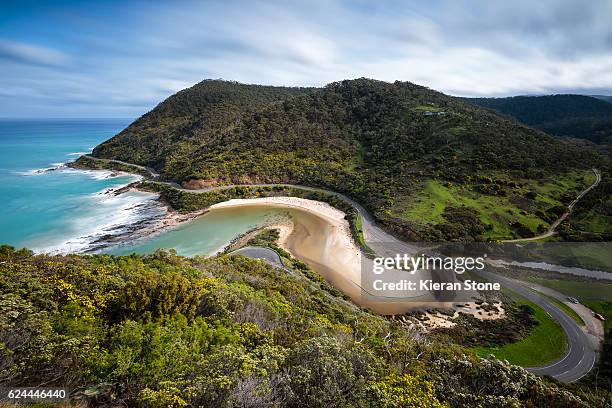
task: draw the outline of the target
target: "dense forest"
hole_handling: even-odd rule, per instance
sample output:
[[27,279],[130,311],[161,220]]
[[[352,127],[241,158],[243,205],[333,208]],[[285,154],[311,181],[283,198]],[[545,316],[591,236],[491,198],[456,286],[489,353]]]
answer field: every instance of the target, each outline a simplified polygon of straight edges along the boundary
[[580,95],[549,95],[547,96],[520,96],[504,98],[464,98],[469,102],[501,113],[515,118],[521,122],[556,136],[562,136],[588,140],[598,144],[612,145],[612,105],[610,97],[595,97]]
[[487,407],[587,407],[595,403],[577,387],[569,387],[527,373],[524,369],[495,360],[484,360],[459,346],[433,342],[404,327],[398,320],[373,315],[338,296],[330,286],[299,261],[288,259],[286,269],[277,269],[258,260],[226,255],[208,258],[184,258],[163,251],[145,256],[74,255],[62,256],[34,255],[29,251],[0,246],[0,383],[4,386],[68,386],[75,406],[210,407]]
[[[361,202],[373,213],[379,222],[398,235],[432,240],[449,239],[468,240],[504,237],[531,236],[548,226],[559,205],[568,205],[575,190],[554,191],[555,197],[543,196],[519,207],[516,203],[525,201],[529,182],[547,183],[572,171],[600,168],[606,176],[610,162],[608,158],[589,148],[572,145],[456,98],[407,82],[389,83],[365,79],[335,82],[322,88],[288,88],[241,84],[233,82],[206,80],[169,98],[113,138],[95,148],[93,153],[95,157],[116,159],[155,168],[164,180],[179,182],[190,188],[227,184],[288,183],[320,186],[345,193]],[[405,209],[404,203],[424,188],[429,179],[470,192],[470,202],[478,202],[478,195],[507,197],[508,213],[491,220],[483,220],[485,209],[476,210],[474,227],[464,231],[455,214],[475,211],[450,208],[436,220],[425,222]]]

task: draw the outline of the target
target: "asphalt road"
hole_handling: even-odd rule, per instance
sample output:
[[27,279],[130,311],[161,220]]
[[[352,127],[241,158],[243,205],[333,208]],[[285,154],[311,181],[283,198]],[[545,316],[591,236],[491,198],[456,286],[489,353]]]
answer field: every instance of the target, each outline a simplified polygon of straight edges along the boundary
[[597,358],[597,350],[589,337],[577,324],[574,320],[559,309],[546,298],[540,295],[521,282],[491,273],[482,271],[477,273],[489,281],[496,282],[536,304],[546,311],[553,319],[559,323],[565,333],[567,340],[567,352],[562,358],[546,366],[526,369],[536,375],[549,375],[560,381],[568,383],[578,380],[587,374],[595,365]]
[[[539,375],[549,375],[563,382],[570,382],[578,380],[588,373],[595,365],[597,358],[597,350],[588,337],[572,318],[568,316],[547,299],[537,294],[523,283],[488,272],[480,272],[487,280],[500,283],[541,307],[555,320],[559,323],[566,335],[568,348],[565,356],[553,363],[543,367],[527,368],[530,372]],[[161,182],[186,192],[195,193],[217,190],[222,190],[241,186],[258,187],[273,186],[289,187],[312,191],[324,192],[339,197],[357,209],[362,218],[364,237],[369,246],[382,256],[388,253],[413,253],[420,249],[416,245],[404,242],[392,236],[376,225],[373,217],[363,206],[345,195],[332,191],[320,188],[305,186],[286,184],[230,185],[191,190],[183,188],[175,183]],[[275,251],[259,248],[246,248],[241,254],[249,257],[262,259],[274,265],[282,260],[269,253]],[[595,183],[581,193],[569,206],[570,210],[580,198],[597,185],[601,178],[599,172],[594,169],[597,179]],[[159,175],[152,169],[140,166],[135,166],[149,171],[153,179],[158,179]],[[110,161],[128,165],[132,164],[114,160]],[[88,156],[96,160],[107,160],[95,158]]]
[[281,268],[285,267],[283,263],[281,258],[277,252],[269,248],[248,246],[241,248],[230,253],[231,254],[237,254],[245,256],[250,258],[255,259],[261,260],[275,267]]

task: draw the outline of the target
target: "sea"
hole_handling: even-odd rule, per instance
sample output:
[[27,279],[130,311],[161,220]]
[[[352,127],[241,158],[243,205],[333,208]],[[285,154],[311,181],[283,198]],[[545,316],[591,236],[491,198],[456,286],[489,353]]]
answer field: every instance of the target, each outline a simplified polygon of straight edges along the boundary
[[137,180],[139,176],[116,174],[110,171],[86,171],[67,168],[65,164],[84,154],[90,153],[95,146],[118,133],[130,123],[131,119],[93,119],[13,120],[1,119],[0,124],[0,195],[3,204],[0,213],[0,243],[20,248],[25,247],[40,253],[61,254],[73,252],[105,252],[113,254],[149,253],[159,249],[175,249],[180,255],[207,255],[217,252],[237,236],[251,229],[269,222],[271,218],[282,216],[278,210],[262,210],[239,214],[235,211],[224,211],[204,216],[152,237],[131,242],[128,235],[118,243],[101,245],[110,236],[121,236],[148,221],[164,215],[166,211],[154,194],[132,191],[116,195],[112,192]]
[[93,147],[111,137],[130,123],[131,119],[59,120],[12,120],[2,119],[0,123],[0,196],[3,202],[0,214],[0,244],[7,244],[18,248],[25,247],[41,252],[54,253],[83,252],[94,247],[96,242],[106,235],[118,233],[143,219],[163,211],[153,194],[137,192],[115,195],[111,191],[137,180],[137,176],[127,175],[117,176],[111,171],[83,171],[66,168],[64,164],[92,151]]

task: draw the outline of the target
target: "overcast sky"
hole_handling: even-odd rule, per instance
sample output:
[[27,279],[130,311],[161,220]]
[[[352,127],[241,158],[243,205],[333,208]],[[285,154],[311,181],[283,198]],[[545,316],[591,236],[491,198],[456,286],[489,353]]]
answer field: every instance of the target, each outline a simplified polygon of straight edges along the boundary
[[454,95],[471,96],[495,96],[560,93],[612,94],[612,0],[412,1],[338,1],[334,0],[282,1],[55,1],[3,0],[0,4],[0,117],[136,117],[149,110],[166,97],[205,78],[221,78],[249,83],[284,85],[320,85],[348,78],[367,77],[389,81],[407,80]]

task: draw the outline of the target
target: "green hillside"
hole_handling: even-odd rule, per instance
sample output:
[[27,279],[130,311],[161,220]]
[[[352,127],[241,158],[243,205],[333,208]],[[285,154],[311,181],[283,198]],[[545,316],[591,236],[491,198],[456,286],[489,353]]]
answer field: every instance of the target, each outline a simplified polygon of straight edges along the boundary
[[[93,153],[96,157],[118,159],[155,168],[163,179],[179,182],[188,187],[196,187],[225,184],[274,183],[278,182],[321,186],[348,194],[364,204],[390,230],[400,236],[421,239],[481,240],[531,236],[546,228],[581,189],[592,168],[608,169],[608,159],[592,150],[573,146],[463,101],[408,82],[389,83],[365,79],[333,83],[319,89],[265,87],[218,81],[204,81],[169,98],[112,139],[96,147]],[[423,218],[411,210],[413,203],[427,193],[431,180],[450,190],[458,189],[471,199],[446,203],[439,217]],[[504,214],[485,218],[480,196],[493,205],[504,205]]]

